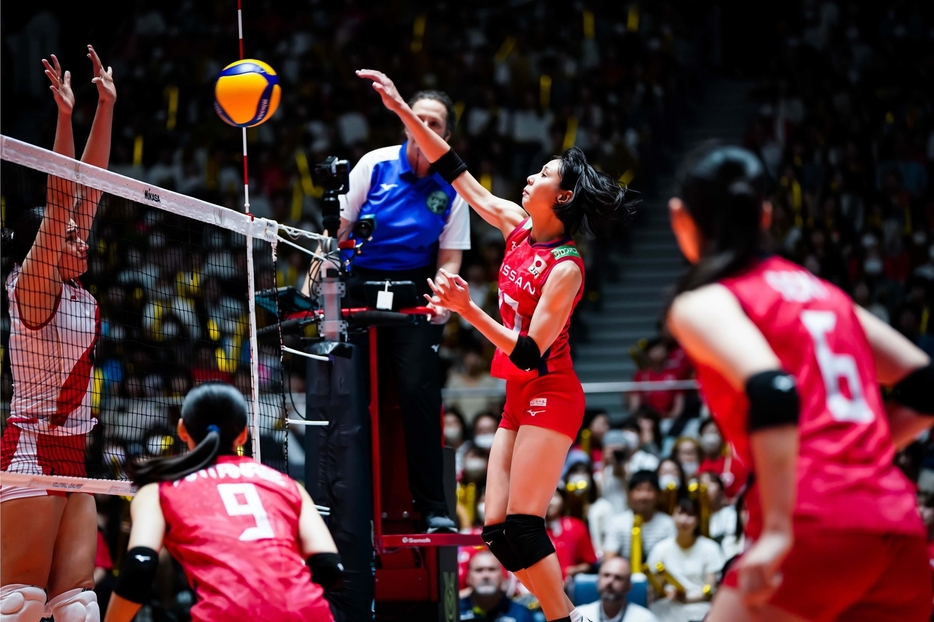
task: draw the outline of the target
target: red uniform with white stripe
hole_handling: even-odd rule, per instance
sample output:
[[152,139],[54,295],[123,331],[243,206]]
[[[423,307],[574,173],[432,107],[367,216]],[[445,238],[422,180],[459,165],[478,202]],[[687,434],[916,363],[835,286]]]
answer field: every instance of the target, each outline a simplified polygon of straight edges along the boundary
[[[555,341],[542,354],[541,364],[535,369],[525,371],[518,369],[505,352],[496,349],[490,374],[506,380],[506,402],[501,427],[515,430],[526,424],[549,428],[575,438],[583,419],[584,399],[580,384],[573,371],[568,334],[570,315]],[[555,266],[564,261],[573,261],[584,275],[583,262],[571,238],[567,237],[546,243],[533,243],[530,238],[533,221],[527,217],[506,237],[506,251],[499,273],[499,308],[503,325],[521,335],[527,335],[532,317],[542,296],[542,289]],[[574,296],[572,314],[583,293],[583,281]]]
[[[787,372],[795,376],[801,403],[796,503],[794,517],[796,543],[784,566],[785,583],[772,602],[814,620],[833,619],[855,603],[867,611],[872,610],[872,598],[891,588],[900,594],[925,592],[929,610],[931,583],[928,576],[910,577],[913,543],[923,550],[924,532],[910,482],[893,463],[894,451],[876,377],[872,351],[849,298],[837,288],[784,259],[773,257],[758,262],[744,273],[721,281],[737,298],[747,316],[762,333]],[[747,430],[748,401],[744,392],[735,389],[717,372],[702,364],[696,366],[701,390],[722,431],[744,464],[753,465]],[[753,484],[746,496],[750,515],[747,533],[753,541],[761,532],[762,516],[757,487]],[[886,565],[894,560],[873,555],[874,551],[897,548],[890,540],[892,536],[908,550],[902,552],[899,564]],[[845,567],[839,563],[854,544],[860,555]],[[917,618],[888,618],[883,610],[874,612],[876,620]],[[866,581],[867,577],[890,582],[891,586]],[[872,548],[886,536],[889,546]],[[828,547],[831,536],[845,539]],[[833,577],[847,577],[836,587]]]
[[264,620],[301,621],[331,621],[332,617],[321,587],[313,583],[298,548],[297,539],[302,499],[294,480],[247,457],[220,456],[216,464],[173,482],[159,484],[161,506],[166,522],[165,546],[184,569],[199,600],[191,610],[192,619],[198,621],[245,621]]
[[[9,416],[3,436],[0,468],[7,472],[41,475],[85,476],[85,435],[98,423],[92,413],[90,385],[94,350],[100,331],[100,316],[97,302],[89,292],[73,281],[62,284],[62,290],[49,319],[39,326],[30,326],[21,318],[21,297],[16,287],[21,271],[17,265],[6,280],[11,326],[9,349],[14,384]],[[4,486],[0,492],[0,500],[47,495],[46,490]]]

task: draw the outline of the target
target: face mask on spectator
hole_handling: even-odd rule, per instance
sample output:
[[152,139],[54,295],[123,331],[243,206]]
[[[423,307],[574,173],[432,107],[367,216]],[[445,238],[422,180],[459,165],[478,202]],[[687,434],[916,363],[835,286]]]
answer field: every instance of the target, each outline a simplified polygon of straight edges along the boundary
[[914,243],[918,246],[922,246],[926,243],[927,239],[926,232],[919,230],[914,233],[912,237]]
[[868,249],[877,246],[878,242],[875,236],[867,232],[861,239],[861,243],[863,247]]
[[883,265],[881,260],[873,258],[874,259],[867,259],[864,263],[864,269],[867,275],[877,275],[881,273],[883,268]]
[[686,477],[690,478],[695,475],[699,467],[699,463],[692,461],[682,463],[682,467]]
[[486,434],[482,434],[478,435],[474,438],[474,443],[477,447],[488,450],[492,447],[493,442],[495,434],[491,433]]
[[664,474],[659,477],[659,485],[661,490],[664,491],[670,489],[676,489],[680,487],[680,479],[676,475],[668,474]]
[[463,434],[461,428],[451,426],[444,429],[444,436],[445,440],[450,446],[454,446],[460,443],[462,439]]
[[722,445],[722,440],[720,435],[715,432],[708,432],[700,436],[700,444],[704,452],[708,454],[712,454],[719,451]]
[[464,467],[464,476],[473,480],[477,480],[483,477],[486,472],[487,466],[486,460],[479,458],[469,458],[465,460]]

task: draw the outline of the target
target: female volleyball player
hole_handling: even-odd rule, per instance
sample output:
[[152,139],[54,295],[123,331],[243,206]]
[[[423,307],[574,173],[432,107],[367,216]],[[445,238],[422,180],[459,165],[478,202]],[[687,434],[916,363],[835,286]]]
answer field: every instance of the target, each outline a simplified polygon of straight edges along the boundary
[[[670,330],[697,366],[700,387],[722,431],[754,474],[746,499],[750,515],[746,533],[754,544],[727,573],[708,619],[714,622],[757,619],[780,621],[928,621],[932,597],[924,534],[910,483],[893,464],[893,453],[934,422],[934,372],[929,357],[894,330],[856,307],[843,292],[792,263],[763,253],[758,240],[770,221],[771,207],[764,199],[764,170],[754,154],[737,147],[716,143],[703,146],[687,160],[679,178],[679,192],[669,203],[672,226],[681,249],[693,265],[681,282],[667,318]],[[878,385],[894,386],[894,402],[898,407],[887,419]]]
[[547,620],[581,620],[580,616],[564,593],[561,569],[544,522],[545,513],[559,480],[567,453],[583,420],[584,394],[572,367],[568,341],[569,318],[583,291],[584,266],[570,236],[583,226],[595,229],[627,209],[624,190],[612,178],[589,165],[580,149],[573,148],[547,163],[540,172],[529,177],[519,205],[492,195],[474,179],[452,149],[414,114],[389,79],[378,71],[362,70],[356,75],[371,80],[386,107],[399,116],[431,164],[486,221],[500,230],[506,239],[506,253],[499,274],[500,308],[503,324],[499,324],[471,301],[465,280],[443,270],[431,285],[431,303],[457,312],[497,346],[491,373],[507,380],[506,409],[491,450],[486,491],[484,540],[503,565],[517,575],[541,603]]
[[[45,208],[30,209],[18,221],[4,247],[10,251],[15,265],[6,282],[11,318],[10,354],[14,388],[10,414],[2,439],[2,471],[43,475],[85,476],[85,436],[96,423],[90,409],[91,360],[99,329],[97,301],[75,280],[87,270],[87,238],[95,216],[101,193],[49,176]],[[97,537],[96,508],[92,495],[8,486],[0,488],[0,548],[0,609],[4,619],[31,622],[53,615],[57,622],[100,620],[93,579]],[[103,168],[108,166],[115,90],[111,69],[104,69],[94,49],[88,46],[99,102],[81,161]],[[54,151],[74,158],[75,154],[71,117],[74,104],[70,72],[64,72],[54,54],[44,65],[58,109]]]
[[247,406],[238,389],[221,382],[207,382],[190,391],[184,401],[177,432],[191,451],[178,457],[159,458],[131,466],[134,482],[140,487],[131,504],[132,528],[125,560],[107,610],[106,622],[130,622],[146,599],[157,569],[158,553],[164,545],[184,569],[199,599],[190,612],[194,621],[252,622],[258,620],[325,622],[334,619],[322,590],[338,588],[341,580],[339,560],[333,540],[306,490],[288,477],[250,458],[238,456],[237,450],[247,439]]

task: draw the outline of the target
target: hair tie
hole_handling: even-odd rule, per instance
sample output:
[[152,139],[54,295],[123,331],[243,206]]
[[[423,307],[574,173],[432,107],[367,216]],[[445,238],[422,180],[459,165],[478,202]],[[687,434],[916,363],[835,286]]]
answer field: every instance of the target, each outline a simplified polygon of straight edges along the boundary
[[207,426],[207,429],[208,433],[213,432],[219,435],[221,434],[220,428],[216,425],[211,425]]

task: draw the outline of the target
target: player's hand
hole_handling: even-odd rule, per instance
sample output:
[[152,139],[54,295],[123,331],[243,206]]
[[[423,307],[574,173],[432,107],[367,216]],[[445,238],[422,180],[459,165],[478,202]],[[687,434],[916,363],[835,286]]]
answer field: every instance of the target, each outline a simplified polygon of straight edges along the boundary
[[71,87],[71,76],[70,71],[62,71],[59,61],[55,55],[51,54],[51,63],[45,59],[41,59],[45,69],[45,73],[51,83],[50,88],[54,94],[54,98],[60,112],[71,115],[75,102],[75,97]]
[[404,108],[406,103],[399,93],[392,81],[386,75],[379,71],[375,70],[362,69],[356,71],[356,75],[361,78],[371,80],[373,89],[380,95],[386,108],[394,112],[398,112]]
[[91,60],[94,77],[92,81],[97,87],[100,102],[114,103],[117,96],[113,78],[113,71],[111,66],[104,70],[102,63],[92,45],[88,45],[88,56]]
[[470,307],[471,301],[468,285],[459,275],[453,274],[441,268],[434,280],[428,278],[428,284],[434,295],[425,297],[430,304],[446,308],[453,312],[462,313]]
[[451,312],[449,309],[429,303],[427,306],[432,309],[434,313],[429,322],[436,325],[445,325],[451,316]]
[[780,565],[792,547],[793,537],[790,531],[765,531],[755,543],[737,562],[738,586],[746,601],[751,606],[762,605],[770,598],[781,584],[782,578]]

